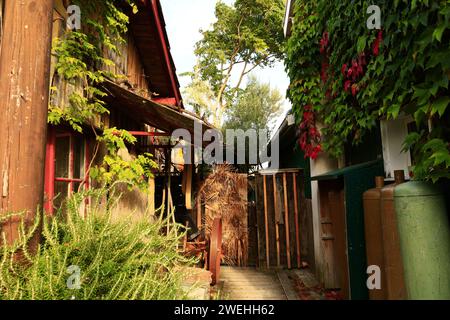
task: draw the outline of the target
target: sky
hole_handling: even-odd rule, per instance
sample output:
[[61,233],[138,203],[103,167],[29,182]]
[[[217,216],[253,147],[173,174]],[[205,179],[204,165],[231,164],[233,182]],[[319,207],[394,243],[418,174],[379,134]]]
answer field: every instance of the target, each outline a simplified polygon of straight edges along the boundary
[[[189,83],[189,77],[181,77],[180,74],[193,70],[196,60],[194,53],[194,44],[201,39],[200,29],[208,29],[215,20],[214,10],[217,0],[160,0],[164,16],[172,54],[175,64],[181,87],[182,88]],[[276,64],[273,68],[259,69],[255,69],[253,73],[260,81],[270,83],[272,87],[276,87],[285,96],[286,91],[289,84],[289,80],[284,70],[284,64],[281,62]],[[277,128],[283,119],[285,114],[291,107],[289,101],[285,99],[283,114],[277,120],[275,128]],[[225,0],[226,3],[232,3],[232,0]]]

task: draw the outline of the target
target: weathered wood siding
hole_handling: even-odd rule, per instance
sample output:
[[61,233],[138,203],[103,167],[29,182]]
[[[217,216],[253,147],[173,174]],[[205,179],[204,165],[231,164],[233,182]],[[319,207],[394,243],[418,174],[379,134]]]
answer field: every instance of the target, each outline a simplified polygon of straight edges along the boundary
[[127,75],[129,81],[133,87],[134,91],[140,95],[146,98],[151,98],[151,95],[149,91],[149,85],[148,80],[145,74],[144,68],[141,62],[142,61],[134,40],[132,36],[128,36],[128,49],[127,53],[128,61],[128,71]]
[[[147,77],[145,76],[141,58],[131,33],[125,36],[126,43],[116,43],[119,53],[104,48],[104,57],[114,62],[114,66],[102,65],[101,69],[124,77],[120,77],[115,81],[130,90],[146,98],[152,98],[149,89],[149,83]],[[57,73],[55,67],[58,59],[52,54],[50,78],[50,85],[53,89],[50,104],[64,108],[69,105],[69,100],[70,96],[74,91],[83,94],[83,85],[81,82],[73,84],[68,83]],[[65,37],[66,27],[67,12],[62,0],[55,0],[53,16],[53,24],[52,35],[53,39]],[[103,119],[106,123],[108,125],[107,119]],[[94,121],[99,123],[99,118]]]
[[[50,87],[51,93],[49,102],[51,106],[57,106],[63,108],[67,107],[69,104],[69,99],[72,93],[77,92],[83,95],[83,89],[81,84],[72,84],[63,79],[61,75],[58,74],[56,68],[57,58],[53,53],[51,57],[50,78]],[[67,12],[63,4],[63,0],[56,0],[54,6],[53,15],[52,38],[54,43],[59,38],[63,37],[66,30],[66,26]]]
[[1,43],[3,32],[3,0],[0,0],[0,53],[1,51]]

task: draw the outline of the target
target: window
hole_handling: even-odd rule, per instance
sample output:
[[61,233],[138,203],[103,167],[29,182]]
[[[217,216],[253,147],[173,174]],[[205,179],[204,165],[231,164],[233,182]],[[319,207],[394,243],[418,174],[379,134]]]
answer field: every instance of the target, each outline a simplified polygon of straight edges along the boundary
[[87,169],[89,164],[88,155],[88,144],[85,137],[74,132],[58,131],[51,127],[48,132],[49,137],[47,145],[46,178],[45,189],[47,200],[45,210],[51,214],[53,213],[55,208],[60,208],[66,198],[75,192],[79,191],[80,188],[89,188],[89,183],[85,179]]

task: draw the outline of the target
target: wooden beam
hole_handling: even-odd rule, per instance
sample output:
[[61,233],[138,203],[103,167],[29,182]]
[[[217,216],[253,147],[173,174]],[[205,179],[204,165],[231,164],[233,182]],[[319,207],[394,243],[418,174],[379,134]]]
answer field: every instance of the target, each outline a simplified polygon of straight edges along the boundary
[[290,242],[290,237],[289,230],[290,232],[289,223],[289,214],[288,205],[287,192],[286,173],[283,173],[283,180],[284,200],[284,206],[285,216],[284,214],[285,220],[285,231],[286,245],[287,263],[288,269],[291,269],[291,263]]
[[170,137],[171,135],[170,133],[156,132],[137,131],[129,131],[128,133],[134,136],[145,136],[156,137],[160,136],[165,137]]
[[266,262],[267,268],[270,268],[270,264],[269,237],[269,233],[267,205],[267,193],[266,176],[263,176],[264,204],[265,225],[265,230],[266,258]]
[[199,194],[197,194],[197,213],[197,227],[200,231],[202,228],[202,210],[201,195]]
[[[44,190],[44,179],[48,105],[52,28],[53,0],[4,1],[3,30],[0,60],[0,203],[0,216],[13,212],[25,212],[24,218],[29,223],[34,223],[37,210],[42,210]],[[18,229],[20,221],[10,219],[1,227],[5,233],[7,242],[11,243],[19,237]]]
[[280,257],[280,242],[279,229],[279,225],[277,221],[277,215],[276,217],[277,207],[277,189],[276,178],[276,174],[273,174],[273,186],[274,206],[274,210],[275,226],[276,238],[277,258],[277,267],[279,267],[281,266]]
[[148,202],[149,200],[148,207],[149,213],[152,217],[155,216],[155,193],[156,189],[155,178],[154,176],[150,176],[148,182],[148,191],[149,189],[148,198]]
[[296,244],[297,264],[297,268],[301,268],[301,256],[300,239],[299,232],[298,211],[298,203],[297,196],[298,198],[297,191],[297,174],[293,172],[293,180],[294,200],[294,204],[295,220],[295,224]]

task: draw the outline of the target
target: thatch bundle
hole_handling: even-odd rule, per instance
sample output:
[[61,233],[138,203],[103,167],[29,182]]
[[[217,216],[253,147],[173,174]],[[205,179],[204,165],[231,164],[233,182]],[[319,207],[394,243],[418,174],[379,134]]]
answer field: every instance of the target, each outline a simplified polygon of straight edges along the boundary
[[204,224],[207,235],[211,230],[213,219],[216,217],[222,217],[223,233],[222,249],[224,256],[224,261],[230,264],[245,265],[248,245],[247,206],[247,174],[237,174],[232,166],[228,165],[216,165],[211,174],[207,177],[199,191],[198,195],[201,197],[201,201],[205,208],[205,219]]

